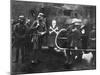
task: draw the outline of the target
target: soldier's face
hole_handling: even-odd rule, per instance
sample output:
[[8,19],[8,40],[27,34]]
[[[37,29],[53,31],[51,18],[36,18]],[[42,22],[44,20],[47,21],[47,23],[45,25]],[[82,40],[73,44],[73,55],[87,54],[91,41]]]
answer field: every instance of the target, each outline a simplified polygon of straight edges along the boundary
[[38,17],[39,22],[41,20],[43,20],[43,17]]

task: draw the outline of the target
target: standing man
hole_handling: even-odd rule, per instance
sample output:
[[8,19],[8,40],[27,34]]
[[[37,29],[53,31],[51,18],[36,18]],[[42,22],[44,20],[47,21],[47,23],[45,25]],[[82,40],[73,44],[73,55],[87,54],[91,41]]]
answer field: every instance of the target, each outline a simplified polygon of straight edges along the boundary
[[89,33],[89,49],[96,49],[96,29],[95,24],[92,28],[92,29]]
[[45,18],[43,13],[39,13],[36,20],[34,21],[31,27],[32,30],[33,28],[33,36],[32,41],[34,46],[33,51],[33,60],[31,60],[35,62],[33,63],[37,62],[37,61],[38,57],[37,59],[38,56],[36,52],[42,49],[42,45],[44,45],[45,41],[47,41],[45,38],[47,31],[46,22],[46,18]]
[[[69,44],[70,45],[69,48],[70,48],[69,51],[67,51],[67,55],[68,55],[68,62],[70,64],[73,63],[77,58],[80,58],[80,54],[81,54],[80,51],[77,50],[80,48],[80,40],[81,40],[81,31],[80,32],[81,22],[82,22],[81,19],[75,18],[72,19],[72,25],[71,26],[70,25],[68,30],[69,30],[69,34],[68,34],[68,41],[69,41]],[[74,49],[74,51],[71,51],[70,49],[72,48],[72,49]],[[76,58],[76,57],[78,57]]]
[[45,18],[43,13],[39,13],[38,17],[38,21],[37,32],[39,35],[39,48],[42,48],[42,44],[43,46],[45,42],[43,41],[46,41],[45,36],[47,31],[46,22],[46,18]]
[[26,29],[27,27],[25,25],[25,17],[22,15],[20,15],[18,19],[14,24],[14,35],[15,37],[13,45],[12,43],[12,48],[15,47],[16,49],[16,59],[17,60],[13,61],[18,63],[19,59],[19,54],[21,51],[21,58],[22,56],[21,60],[22,64],[24,61],[25,47],[25,39]]
[[72,36],[72,43],[75,50],[77,50],[79,47],[79,43],[81,39],[81,33],[80,29],[82,21],[81,19],[75,18],[71,20],[73,21],[72,22],[73,26],[71,32],[72,32],[71,36],[72,34],[71,38]]

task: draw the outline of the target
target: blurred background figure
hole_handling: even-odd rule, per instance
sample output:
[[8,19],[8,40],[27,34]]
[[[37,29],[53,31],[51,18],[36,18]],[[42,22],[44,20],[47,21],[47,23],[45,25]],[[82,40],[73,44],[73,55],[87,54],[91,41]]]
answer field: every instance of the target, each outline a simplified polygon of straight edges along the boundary
[[96,28],[94,24],[92,28],[92,29],[89,34],[89,49],[96,49]]

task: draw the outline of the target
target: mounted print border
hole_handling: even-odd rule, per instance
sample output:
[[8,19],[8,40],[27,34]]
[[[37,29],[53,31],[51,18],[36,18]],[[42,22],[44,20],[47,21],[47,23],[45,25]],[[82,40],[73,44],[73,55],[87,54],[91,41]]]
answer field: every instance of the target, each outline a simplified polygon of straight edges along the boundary
[[86,5],[58,3],[40,2],[33,2],[23,1],[11,0],[11,73],[12,75],[19,74],[39,73],[53,72],[70,71],[87,70],[91,70],[96,69],[96,6],[92,5]]

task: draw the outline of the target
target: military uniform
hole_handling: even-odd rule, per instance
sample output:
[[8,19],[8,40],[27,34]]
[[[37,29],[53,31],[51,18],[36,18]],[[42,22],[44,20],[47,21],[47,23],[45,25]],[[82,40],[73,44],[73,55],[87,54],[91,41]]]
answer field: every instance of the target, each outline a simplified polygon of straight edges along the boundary
[[26,26],[24,25],[25,21],[24,19],[22,20],[18,20],[16,23],[14,30],[14,34],[15,38],[13,43],[12,48],[15,47],[16,49],[16,58],[15,62],[18,62],[19,58],[19,52],[21,52],[22,59],[21,62],[24,62],[24,58],[25,50],[25,41],[26,43],[25,38]]

